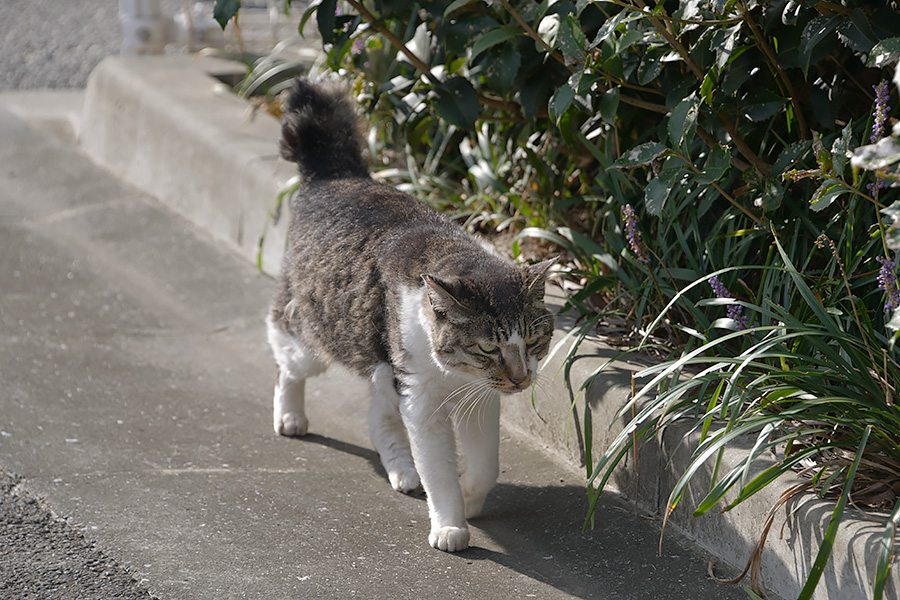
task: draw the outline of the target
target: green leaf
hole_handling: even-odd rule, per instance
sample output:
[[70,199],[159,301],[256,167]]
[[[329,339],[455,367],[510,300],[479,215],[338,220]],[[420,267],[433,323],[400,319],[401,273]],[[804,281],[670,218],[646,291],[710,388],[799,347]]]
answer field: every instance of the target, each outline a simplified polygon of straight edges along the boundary
[[894,250],[900,248],[900,201],[896,201],[891,205],[880,210],[880,212],[886,216],[889,221],[885,237],[885,242],[888,248]]
[[840,137],[836,139],[832,147],[831,153],[832,157],[833,171],[837,176],[841,176],[848,161],[848,152],[852,139],[852,120],[843,129]]
[[[892,315],[889,321],[886,325],[886,328],[893,332],[900,331],[900,310],[895,310]],[[887,246],[892,249],[897,249],[895,248],[900,247],[900,242],[898,245],[893,247]]]
[[716,67],[720,72],[729,61],[733,52],[743,23],[739,23],[731,27],[716,31],[712,38],[710,45],[716,52]]
[[316,15],[318,30],[324,43],[330,43],[334,41],[334,33],[336,10],[336,0],[321,0],[317,6]]
[[783,150],[773,164],[772,175],[777,176],[781,175],[784,171],[792,166],[809,148],[811,144],[811,140],[799,140]]
[[767,600],[756,593],[749,587],[745,583],[739,582],[744,591],[749,597],[752,600]]
[[487,49],[492,47],[520,34],[518,29],[507,27],[502,27],[487,32],[476,40],[471,50],[470,60],[474,60],[478,56]]
[[552,95],[548,104],[548,112],[551,119],[558,125],[562,116],[571,105],[575,97],[575,90],[567,83],[558,88],[554,94]]
[[697,96],[691,95],[678,103],[672,111],[669,119],[667,128],[670,141],[673,147],[682,148],[692,139],[696,130],[699,107],[699,102]]
[[229,21],[238,13],[241,4],[241,0],[216,0],[214,7],[213,14],[214,18],[224,30]]
[[445,20],[450,14],[461,8],[476,1],[477,0],[456,0],[450,4],[444,11],[443,16]]
[[[615,47],[616,51],[619,55],[623,55],[631,46],[645,38],[644,32],[637,30],[629,30],[615,40]],[[651,49],[655,55],[661,56],[665,54],[664,51]]]
[[851,191],[839,181],[832,179],[827,179],[814,193],[810,201],[810,207],[813,211],[818,212],[828,207],[840,196]]
[[889,518],[882,537],[881,545],[873,589],[873,600],[882,600],[884,589],[891,566],[892,560],[895,554],[896,535],[898,523],[900,523],[900,500],[898,500]]
[[518,100],[523,109],[524,114],[527,120],[534,121],[545,106],[552,92],[551,80],[540,72],[528,76],[524,83],[520,87],[518,95]]
[[855,150],[851,159],[851,165],[855,168],[862,168],[868,170],[880,170],[900,162],[900,143],[892,137],[887,137],[874,144],[867,145],[859,147]]
[[799,52],[800,65],[803,70],[804,76],[806,78],[813,51],[816,47],[821,42],[836,29],[841,20],[840,16],[834,15],[829,16],[819,16],[809,21],[801,34]]
[[654,216],[658,217],[661,215],[664,204],[670,191],[670,187],[661,182],[659,178],[654,178],[648,184],[645,189],[645,205],[647,212]]
[[[543,42],[552,48],[556,47],[557,41],[561,26],[561,18],[559,14],[555,13],[546,15],[541,19],[537,29],[537,33]],[[542,47],[540,50],[543,51]]]
[[780,206],[784,197],[784,189],[780,182],[775,177],[771,177],[764,180],[758,203],[763,210],[774,210]]
[[757,88],[746,95],[742,101],[742,111],[745,117],[754,122],[760,122],[769,118],[777,112],[787,103],[786,99],[773,92],[767,88]]
[[[441,39],[447,51],[458,56],[465,56],[471,47],[477,36],[500,27],[499,23],[488,15],[464,12],[442,25],[441,31],[434,34],[435,38]],[[412,2],[408,4],[415,9],[407,20],[412,26],[416,19],[417,10]],[[406,34],[401,39],[408,39]],[[414,25],[409,31],[416,29]],[[403,21],[398,19],[398,25]],[[428,27],[426,23],[424,27]]]
[[661,49],[655,49],[651,48],[645,52],[641,59],[637,72],[639,85],[646,85],[657,79],[665,63],[661,59],[665,52]]
[[854,8],[850,15],[850,18],[845,20],[836,31],[842,43],[853,51],[867,53],[873,48],[878,39],[878,37],[873,30],[864,11],[859,8]]
[[565,16],[560,25],[557,43],[560,50],[567,56],[583,61],[586,55],[586,39],[580,23],[576,16],[570,13]]
[[560,235],[537,227],[527,227],[516,236],[516,240],[531,238],[544,240],[563,248],[573,253],[577,253],[578,250],[571,241]]
[[437,116],[451,124],[464,129],[470,130],[474,129],[475,123],[480,113],[480,106],[477,94],[470,82],[458,76],[453,76],[434,88],[436,95],[433,104]]
[[864,431],[853,462],[847,474],[844,486],[835,508],[809,575],[803,588],[797,600],[810,600],[816,588],[830,556],[834,541],[838,531],[845,507],[849,499],[856,472],[873,426],[869,424]]
[[883,40],[877,44],[875,46],[870,53],[865,66],[874,67],[882,67],[895,61],[900,57],[900,36]]
[[712,107],[714,93],[717,81],[717,74],[716,70],[711,68],[706,73],[701,84],[700,93],[701,98],[708,106]]
[[644,18],[642,13],[625,9],[605,21],[598,31],[591,45],[592,48],[597,46],[606,40],[620,25],[639,19]]
[[599,109],[601,117],[605,123],[614,124],[619,105],[620,97],[620,89],[617,86],[606,91],[600,99],[599,105]]
[[699,183],[708,184],[721,180],[724,175],[730,167],[731,155],[730,148],[717,144],[710,152],[705,164],[703,168],[703,172],[695,178]]
[[487,84],[492,88],[504,95],[508,94],[516,82],[518,73],[521,66],[521,56],[515,44],[505,44],[501,49],[493,48],[485,54],[484,73]]
[[633,168],[639,166],[648,164],[666,152],[669,149],[664,145],[657,142],[647,142],[631,149],[624,154],[612,164],[612,168]]

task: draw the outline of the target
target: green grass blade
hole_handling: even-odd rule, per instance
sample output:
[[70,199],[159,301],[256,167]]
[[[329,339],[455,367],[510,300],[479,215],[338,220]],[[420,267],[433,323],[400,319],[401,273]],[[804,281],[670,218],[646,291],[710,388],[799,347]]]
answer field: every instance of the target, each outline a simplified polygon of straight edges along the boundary
[[812,596],[824,571],[826,565],[830,556],[843,513],[849,498],[856,472],[872,429],[870,424],[864,431],[853,462],[848,471],[842,494],[838,499],[836,506],[808,578],[797,600],[809,600]]
[[882,600],[885,587],[895,552],[896,533],[898,522],[900,522],[900,499],[898,499],[885,528],[881,544],[881,551],[879,555],[874,583],[873,600]]

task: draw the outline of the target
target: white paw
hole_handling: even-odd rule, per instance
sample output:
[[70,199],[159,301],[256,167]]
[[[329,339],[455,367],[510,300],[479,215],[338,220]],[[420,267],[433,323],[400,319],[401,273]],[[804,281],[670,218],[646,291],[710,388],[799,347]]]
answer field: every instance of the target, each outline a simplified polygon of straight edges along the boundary
[[274,425],[274,429],[277,434],[292,437],[300,437],[307,434],[309,422],[305,415],[292,412],[286,412],[275,418]]
[[397,491],[406,494],[410,494],[417,491],[421,488],[421,484],[419,476],[415,469],[409,469],[401,471],[389,473],[389,480],[393,488]]
[[432,530],[429,539],[431,546],[437,549],[449,552],[455,552],[464,550],[468,548],[470,535],[468,528],[452,527],[440,527]]

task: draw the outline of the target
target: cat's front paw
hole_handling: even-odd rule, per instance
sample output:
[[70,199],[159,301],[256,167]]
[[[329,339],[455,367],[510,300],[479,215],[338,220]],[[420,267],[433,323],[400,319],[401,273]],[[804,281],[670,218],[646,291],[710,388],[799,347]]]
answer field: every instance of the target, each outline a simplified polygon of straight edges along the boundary
[[300,437],[307,434],[309,422],[305,415],[293,412],[287,412],[280,415],[276,416],[274,423],[274,429],[277,434],[292,437]]
[[402,471],[389,473],[389,480],[392,486],[395,490],[405,494],[411,494],[421,489],[421,484],[419,476],[415,469],[408,469]]
[[449,552],[455,552],[464,550],[468,548],[470,535],[468,528],[462,527],[439,527],[432,530],[429,536],[429,541],[432,547],[441,550]]

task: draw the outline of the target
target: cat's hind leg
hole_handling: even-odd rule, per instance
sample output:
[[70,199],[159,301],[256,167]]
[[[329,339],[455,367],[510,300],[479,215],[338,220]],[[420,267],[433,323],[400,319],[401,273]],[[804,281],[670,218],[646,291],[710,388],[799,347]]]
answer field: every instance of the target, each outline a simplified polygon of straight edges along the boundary
[[488,396],[480,399],[472,406],[460,412],[457,421],[457,429],[465,460],[466,467],[460,481],[464,502],[465,518],[472,518],[480,515],[487,493],[495,483],[499,473],[499,425],[500,403],[496,392]]
[[386,363],[376,365],[372,375],[372,395],[369,414],[369,427],[371,440],[380,458],[393,488],[403,493],[410,493],[420,489],[420,479],[413,462],[408,437],[399,411],[400,397],[395,388],[393,367]]
[[308,419],[305,413],[305,379],[325,371],[326,366],[295,336],[285,330],[269,316],[267,320],[268,337],[278,368],[278,373],[273,400],[273,421],[274,429],[277,434],[296,437],[305,435],[308,430]]

